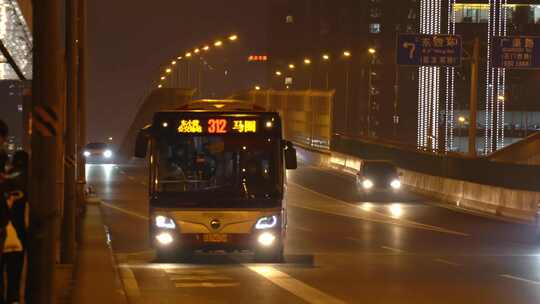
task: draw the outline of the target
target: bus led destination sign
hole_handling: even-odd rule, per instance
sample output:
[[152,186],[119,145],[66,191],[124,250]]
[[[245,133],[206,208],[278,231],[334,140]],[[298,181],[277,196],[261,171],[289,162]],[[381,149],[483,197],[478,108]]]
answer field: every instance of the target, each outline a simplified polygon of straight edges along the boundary
[[252,120],[228,119],[220,118],[212,118],[208,119],[181,119],[178,129],[178,133],[185,134],[212,134],[221,135],[233,133],[239,134],[252,133],[257,133],[258,129],[258,120]]

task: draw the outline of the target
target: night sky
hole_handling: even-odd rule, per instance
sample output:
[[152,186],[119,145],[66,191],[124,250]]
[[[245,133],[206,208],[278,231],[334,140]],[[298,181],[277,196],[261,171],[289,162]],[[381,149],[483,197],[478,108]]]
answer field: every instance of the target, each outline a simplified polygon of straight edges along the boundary
[[264,0],[249,1],[245,0],[166,0],[144,1],[122,0],[90,0],[88,4],[89,47],[88,122],[88,133],[90,141],[101,141],[110,136],[115,137],[115,143],[119,143],[134,117],[145,93],[156,79],[164,63],[182,54],[188,49],[200,43],[219,37],[225,37],[233,31],[243,36],[245,46],[257,50],[264,49],[266,40]]

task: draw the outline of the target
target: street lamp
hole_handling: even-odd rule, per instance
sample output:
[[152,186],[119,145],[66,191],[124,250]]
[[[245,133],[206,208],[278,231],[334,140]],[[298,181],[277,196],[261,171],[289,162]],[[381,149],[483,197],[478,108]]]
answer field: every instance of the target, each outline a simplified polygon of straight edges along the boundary
[[176,59],[175,61],[174,59],[171,63],[172,65],[176,65],[177,63]]
[[236,35],[231,35],[229,38],[230,41],[236,41],[238,38],[238,36]]
[[158,88],[162,88],[163,87],[161,83],[160,85],[159,83]]
[[182,60],[183,57],[182,56],[178,56],[177,59],[178,61]]
[[167,78],[164,76],[162,76],[161,79],[163,81]]
[[185,57],[189,58],[192,57],[192,53],[191,52],[187,52],[185,55]]
[[326,54],[324,54],[323,53],[322,58],[324,61],[329,61],[330,59],[330,55]]
[[347,50],[343,52],[343,56],[347,58],[351,57],[352,55],[353,54],[349,51]]
[[209,51],[210,47],[210,46],[207,45],[203,47],[204,52],[205,51]]
[[[312,71],[310,70],[309,72],[308,87],[311,91],[312,88]],[[307,68],[308,67],[310,66],[312,62],[310,58],[305,58],[304,60],[304,64]]]
[[166,71],[167,74],[169,74],[173,71],[172,70],[171,68],[167,68]]
[[368,52],[372,55],[376,54],[376,52],[377,52],[375,48],[370,48],[369,47]]
[[195,54],[198,54],[200,51],[199,47],[198,49],[197,47],[194,51]]
[[258,86],[253,87],[256,89],[254,90],[260,91],[261,89],[261,87],[257,85]]
[[291,64],[288,65],[289,69],[293,70],[297,67],[295,65],[291,63]]
[[[466,117],[462,116],[459,116],[458,119],[458,121],[460,125],[460,137],[463,137],[464,137],[465,129],[465,124],[467,120]],[[461,142],[462,142],[461,138],[460,139],[459,147],[461,148],[462,146]]]
[[215,42],[214,45],[214,46],[219,47],[221,47],[223,44],[223,42],[219,40]]
[[275,75],[278,76],[282,76],[282,72],[278,70],[278,71],[275,72]]

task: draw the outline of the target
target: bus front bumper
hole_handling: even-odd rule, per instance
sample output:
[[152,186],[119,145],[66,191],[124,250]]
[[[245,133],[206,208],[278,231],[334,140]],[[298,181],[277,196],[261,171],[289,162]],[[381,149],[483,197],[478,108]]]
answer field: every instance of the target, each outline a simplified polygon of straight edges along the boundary
[[245,234],[182,234],[175,231],[171,231],[163,230],[154,232],[154,248],[161,250],[169,250],[174,251],[180,249],[195,251],[195,250],[212,251],[222,250],[230,252],[235,251],[248,250],[252,251],[276,248],[282,246],[283,235],[280,228],[279,229],[263,230]]

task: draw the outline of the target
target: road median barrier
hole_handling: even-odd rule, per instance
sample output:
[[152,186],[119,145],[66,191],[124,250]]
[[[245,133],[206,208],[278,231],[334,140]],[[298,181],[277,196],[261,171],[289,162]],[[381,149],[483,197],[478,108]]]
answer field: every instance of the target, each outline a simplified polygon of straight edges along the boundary
[[[475,183],[437,176],[433,176],[412,171],[400,169],[402,176],[402,182],[406,188],[413,192],[433,198],[457,207],[518,220],[533,223],[537,220],[540,198],[540,192],[511,189]],[[297,150],[299,159],[306,164],[335,169],[348,174],[355,174],[359,169],[362,159],[341,153],[330,151],[318,151],[300,146]]]

